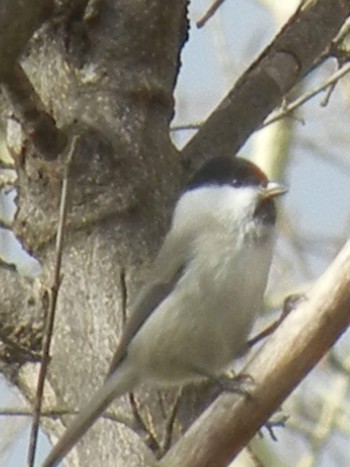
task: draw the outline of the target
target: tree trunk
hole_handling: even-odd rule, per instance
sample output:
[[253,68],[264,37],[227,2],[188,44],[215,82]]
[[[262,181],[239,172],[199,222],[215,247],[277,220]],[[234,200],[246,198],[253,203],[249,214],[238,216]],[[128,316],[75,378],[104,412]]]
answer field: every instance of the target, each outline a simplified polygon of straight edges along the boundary
[[[6,83],[5,92],[20,114],[22,104],[19,88],[31,105],[50,114],[56,122],[57,132],[80,135],[70,172],[69,209],[62,267],[63,275],[59,293],[44,407],[76,409],[86,402],[103,380],[121,331],[125,312],[140,284],[167,226],[171,209],[182,182],[179,154],[169,140],[169,123],[173,115],[173,91],[180,64],[179,54],[187,36],[186,1],[171,2],[126,0],[122,1],[106,0],[100,2],[60,2],[51,18],[35,33],[21,62]],[[42,143],[37,121],[33,122],[36,140],[27,139],[21,127],[14,118],[8,125],[8,138],[18,173],[18,209],[15,221],[15,232],[27,248],[40,262],[43,271],[35,283],[37,291],[35,297],[27,284],[28,280],[15,276],[13,271],[6,271],[7,291],[18,289],[22,299],[17,305],[11,300],[12,319],[8,318],[9,308],[1,307],[5,325],[1,333],[16,337],[21,329],[21,344],[29,350],[40,350],[43,315],[56,255],[55,243],[64,159],[64,155],[54,151],[49,141]],[[129,427],[104,419],[98,422],[79,445],[71,465],[136,465],[144,465],[145,448],[140,438]],[[31,402],[34,396],[38,363],[23,364],[24,356],[20,362],[12,362],[11,380],[17,383]],[[53,439],[61,435],[71,416],[46,421],[44,425]],[[131,411],[126,400],[117,407],[124,417]],[[28,122],[26,111],[22,111],[23,117]]]

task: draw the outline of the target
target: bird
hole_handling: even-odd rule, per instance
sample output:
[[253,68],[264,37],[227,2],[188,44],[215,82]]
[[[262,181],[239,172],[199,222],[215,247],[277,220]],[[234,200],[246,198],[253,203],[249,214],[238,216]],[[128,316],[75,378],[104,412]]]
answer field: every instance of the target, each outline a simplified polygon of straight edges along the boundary
[[175,205],[170,228],[150,270],[147,280],[137,296],[110,366],[106,379],[102,385],[77,415],[43,462],[42,467],[54,467],[63,459],[98,418],[115,399],[134,390],[142,383],[155,387],[183,385],[208,378],[213,379],[219,378],[228,368],[232,362],[246,352],[249,332],[263,306],[263,299],[268,279],[275,244],[276,218],[275,198],[285,193],[286,189],[281,183],[269,180],[262,170],[252,162],[237,156],[225,157],[214,157],[203,164],[188,182]]

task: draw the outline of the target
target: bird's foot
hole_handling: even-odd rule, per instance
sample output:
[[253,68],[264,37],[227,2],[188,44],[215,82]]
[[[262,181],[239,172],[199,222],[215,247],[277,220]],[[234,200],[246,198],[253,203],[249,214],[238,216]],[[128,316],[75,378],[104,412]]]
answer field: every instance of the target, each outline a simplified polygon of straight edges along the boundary
[[253,378],[247,374],[240,374],[232,376],[225,374],[217,378],[217,382],[223,391],[230,392],[241,395],[247,397],[252,397],[251,393],[255,385]]
[[[273,441],[277,441],[278,440],[274,430],[277,428],[284,428],[289,417],[289,416],[282,412],[282,410],[280,410],[275,413],[272,416],[263,426],[262,428],[265,428],[268,432]],[[262,438],[263,434],[260,428],[259,433]]]

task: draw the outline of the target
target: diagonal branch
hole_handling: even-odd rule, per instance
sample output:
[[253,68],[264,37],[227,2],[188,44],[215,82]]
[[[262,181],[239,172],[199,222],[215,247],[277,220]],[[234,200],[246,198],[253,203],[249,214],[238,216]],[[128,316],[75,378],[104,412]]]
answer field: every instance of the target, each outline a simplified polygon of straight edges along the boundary
[[262,425],[266,422],[293,390],[324,355],[350,325],[350,241],[348,241],[333,263],[314,285],[307,295],[307,300],[301,302],[285,319],[279,328],[268,340],[257,355],[248,363],[243,372],[252,376],[254,384],[250,397],[245,398],[226,393],[219,397],[195,423],[185,435],[159,463],[158,467],[174,467],[180,465],[184,467],[208,467],[214,465],[218,467],[228,465],[244,447]]
[[53,117],[46,112],[44,106],[32,85],[18,62],[23,51],[35,31],[51,13],[53,8],[53,0],[29,0],[25,2],[17,0],[3,0],[0,4],[0,79],[6,94],[14,108],[16,116],[34,147],[44,159],[53,160],[61,153],[66,142],[65,136],[57,129]]
[[234,155],[244,143],[252,132],[261,125],[267,116],[281,101],[284,95],[317,64],[325,59],[331,44],[350,12],[350,0],[314,0],[305,2],[288,22],[270,45],[241,77],[225,98],[183,150],[182,154],[185,162],[195,167],[206,157]]
[[33,33],[50,14],[54,3],[52,0],[1,0],[0,5],[0,54],[1,58],[0,65],[0,80],[6,79],[7,75],[11,74],[11,70],[26,46]]
[[56,123],[53,117],[45,111],[45,107],[39,96],[30,82],[26,74],[21,66],[16,64],[9,73],[7,79],[3,84],[3,88],[6,96],[13,107],[16,117],[19,121],[28,139],[29,139],[40,156],[46,160],[52,160],[56,159],[63,149],[66,143],[66,136],[56,127]]

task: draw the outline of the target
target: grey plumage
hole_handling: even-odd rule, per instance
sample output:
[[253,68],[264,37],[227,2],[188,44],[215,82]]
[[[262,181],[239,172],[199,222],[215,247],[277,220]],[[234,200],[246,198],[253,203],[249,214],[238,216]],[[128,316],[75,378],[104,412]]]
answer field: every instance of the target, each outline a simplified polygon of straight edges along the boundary
[[[103,386],[82,410],[53,449],[42,467],[54,467],[115,398],[134,389],[142,382],[160,385],[182,384],[209,375],[213,377],[219,376],[235,358],[245,350],[247,337],[256,316],[262,305],[272,257],[274,234],[275,210],[273,198],[283,192],[282,186],[268,182],[265,176],[257,167],[246,161],[237,158],[229,161],[220,160],[219,166],[207,164],[194,178],[176,205],[171,228],[151,269],[148,280],[136,300],[129,320],[114,357],[106,380]],[[214,180],[210,181],[210,174],[214,175]]]

